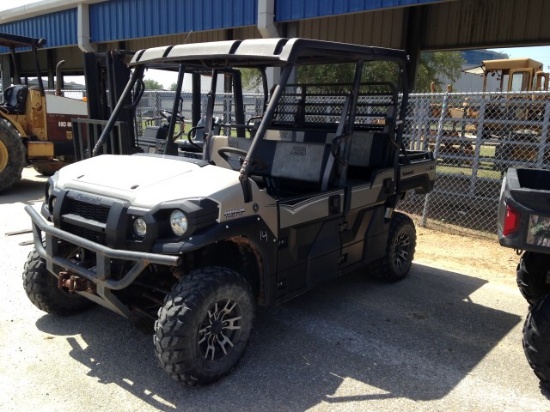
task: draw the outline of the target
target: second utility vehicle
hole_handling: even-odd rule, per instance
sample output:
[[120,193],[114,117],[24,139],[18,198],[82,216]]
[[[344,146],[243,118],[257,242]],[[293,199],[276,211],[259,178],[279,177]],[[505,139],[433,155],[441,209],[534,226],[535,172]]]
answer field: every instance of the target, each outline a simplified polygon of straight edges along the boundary
[[[394,210],[407,191],[430,192],[435,180],[435,162],[430,152],[407,151],[401,141],[407,102],[407,56],[403,51],[314,40],[277,38],[178,45],[142,50],[133,55],[133,76],[93,152],[95,156],[60,169],[49,181],[41,210],[26,206],[33,223],[35,249],[29,255],[23,274],[24,287],[32,303],[48,313],[66,315],[81,311],[93,301],[131,319],[148,318],[154,320],[154,347],[161,366],[175,379],[190,385],[209,384],[230,372],[245,349],[253,323],[255,306],[285,302],[336,276],[356,270],[387,282],[403,279],[411,267],[416,241],[415,227],[411,218]],[[208,71],[211,85],[204,113],[204,150],[201,158],[159,152],[124,155],[101,154],[102,143],[133,90],[142,90],[142,78],[147,67],[179,72],[173,108],[177,113],[185,72]],[[217,86],[223,80],[225,91],[242,89],[242,84],[262,90],[264,98],[250,117],[239,94],[220,93]],[[169,126],[158,139],[171,146],[177,116],[169,116]],[[213,125],[219,114],[222,124]]]
[[543,385],[550,387],[550,206],[550,171],[542,169],[509,168],[503,181],[498,210],[498,233],[500,245],[523,251],[517,267],[517,282],[520,292],[531,306],[523,328],[523,346],[528,362]]

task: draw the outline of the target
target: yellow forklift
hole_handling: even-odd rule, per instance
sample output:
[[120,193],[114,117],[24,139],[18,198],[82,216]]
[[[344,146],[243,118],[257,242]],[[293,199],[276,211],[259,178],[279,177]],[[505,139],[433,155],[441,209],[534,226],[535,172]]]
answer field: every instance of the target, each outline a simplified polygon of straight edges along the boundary
[[[16,35],[0,33],[0,45],[10,49],[13,77],[12,85],[3,90],[3,101],[0,105],[0,192],[10,189],[21,177],[23,167],[30,163],[40,174],[50,175],[65,164],[73,160],[74,154],[72,118],[87,117],[88,113],[87,101],[60,96],[60,89],[56,93],[46,94],[41,76],[37,51],[46,44],[46,39],[37,39]],[[20,48],[31,48],[35,64],[36,84],[30,85],[21,82],[15,51]]]

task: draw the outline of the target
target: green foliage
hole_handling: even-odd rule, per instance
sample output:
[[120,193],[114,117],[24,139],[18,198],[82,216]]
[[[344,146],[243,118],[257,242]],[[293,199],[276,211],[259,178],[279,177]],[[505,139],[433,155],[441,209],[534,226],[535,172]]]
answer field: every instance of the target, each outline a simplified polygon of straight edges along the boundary
[[241,76],[241,81],[244,89],[251,92],[260,92],[262,87],[262,80],[261,73],[258,69],[250,68],[240,68]]
[[436,91],[441,91],[446,88],[440,79],[444,78],[452,84],[461,76],[461,69],[464,62],[461,52],[456,51],[454,52],[422,52],[419,66],[418,66],[414,90],[418,92],[429,92],[431,82],[435,82]]
[[325,64],[321,65],[311,65],[299,67],[297,78],[299,83],[352,83],[354,78],[355,64]]
[[172,91],[176,91],[177,89],[177,83],[172,83],[170,86],[169,90]]
[[162,84],[152,79],[145,79],[144,82],[145,90],[162,90],[163,88]]
[[[435,82],[436,90],[440,91],[446,88],[441,79],[453,83],[460,77],[464,60],[461,53],[457,52],[423,52],[418,66],[414,91],[423,92],[430,92],[430,83]],[[297,79],[299,83],[352,83],[354,78],[355,64],[329,64],[323,65],[300,66],[297,73]],[[397,85],[399,69],[395,63],[386,61],[365,62],[362,77],[362,82],[393,82]],[[253,69],[241,69],[244,89],[258,91],[261,84],[261,78],[258,71]]]

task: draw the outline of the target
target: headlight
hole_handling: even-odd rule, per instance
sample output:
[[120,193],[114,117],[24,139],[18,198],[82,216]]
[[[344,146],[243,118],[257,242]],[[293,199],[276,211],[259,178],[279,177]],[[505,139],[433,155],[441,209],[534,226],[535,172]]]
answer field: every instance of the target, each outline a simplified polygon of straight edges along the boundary
[[184,235],[188,228],[188,224],[186,215],[180,210],[176,209],[171,213],[170,218],[170,224],[173,231],[175,235],[180,236]]
[[45,192],[45,199],[44,201],[50,214],[53,214],[53,212],[55,201],[55,197],[52,196],[53,191],[55,187],[55,180],[51,176],[46,183]]
[[147,227],[146,223],[144,219],[140,217],[139,217],[134,220],[133,224],[133,228],[134,234],[140,237],[145,237],[147,229]]

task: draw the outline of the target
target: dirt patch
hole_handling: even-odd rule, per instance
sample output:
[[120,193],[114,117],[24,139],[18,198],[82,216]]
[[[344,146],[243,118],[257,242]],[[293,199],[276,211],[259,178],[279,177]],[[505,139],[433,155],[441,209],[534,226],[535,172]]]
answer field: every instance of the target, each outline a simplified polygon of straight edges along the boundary
[[515,280],[516,268],[519,258],[515,250],[500,246],[496,237],[492,239],[485,237],[462,236],[431,229],[422,228],[417,226],[417,244],[415,256],[415,262],[478,277],[483,273],[490,276],[511,278]]

